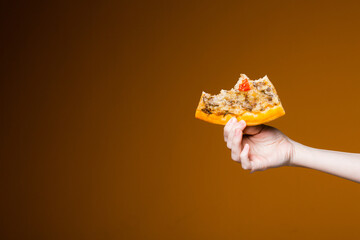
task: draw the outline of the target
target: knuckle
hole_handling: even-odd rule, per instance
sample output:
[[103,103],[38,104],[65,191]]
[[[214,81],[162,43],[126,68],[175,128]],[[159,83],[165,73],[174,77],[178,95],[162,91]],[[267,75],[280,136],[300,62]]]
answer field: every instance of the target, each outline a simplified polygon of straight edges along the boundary
[[253,163],[252,161],[251,167],[253,171],[258,169],[258,163],[254,161]]
[[265,164],[260,161],[256,161],[258,162],[254,162],[252,166],[253,171],[262,171],[266,170],[266,168]]

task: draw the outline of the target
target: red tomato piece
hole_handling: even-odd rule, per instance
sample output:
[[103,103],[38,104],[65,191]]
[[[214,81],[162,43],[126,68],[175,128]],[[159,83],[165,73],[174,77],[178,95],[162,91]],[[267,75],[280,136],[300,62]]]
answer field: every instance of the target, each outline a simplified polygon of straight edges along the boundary
[[251,89],[249,83],[247,79],[243,79],[241,84],[239,86],[239,91],[249,91]]

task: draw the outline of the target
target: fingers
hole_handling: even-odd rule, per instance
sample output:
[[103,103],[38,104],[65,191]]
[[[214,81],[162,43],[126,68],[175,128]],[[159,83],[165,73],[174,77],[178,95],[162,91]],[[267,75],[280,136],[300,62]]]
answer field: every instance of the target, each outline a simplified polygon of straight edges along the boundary
[[233,138],[235,133],[235,129],[237,125],[237,122],[232,125],[230,130],[229,133],[227,141],[227,146],[230,150],[231,149]]
[[245,144],[243,149],[241,151],[241,145],[243,134],[255,135],[261,132],[266,125],[260,125],[256,126],[246,127],[246,122],[243,120],[237,122],[237,118],[233,117],[227,123],[224,128],[224,139],[227,143],[227,147],[231,150],[231,158],[235,161],[241,163],[243,169],[247,170],[251,170],[253,172],[259,169],[261,164],[259,164],[250,161],[249,156],[250,148],[249,144]]
[[232,125],[227,141],[227,146],[230,150],[232,148],[233,144],[233,139],[235,134],[235,130],[237,129],[240,129],[241,133],[241,136],[239,135],[240,138],[242,138],[242,132],[246,126],[246,125],[245,121],[241,120],[240,122],[237,122]]
[[251,161],[251,172],[249,173],[252,173],[256,171],[262,171],[268,168],[266,162],[267,161],[261,160],[253,160],[255,161]]
[[250,135],[254,135],[258,134],[264,129],[265,125],[259,125],[255,126],[249,126],[245,128],[244,133],[245,134]]
[[245,144],[244,148],[243,149],[239,155],[238,152],[240,148],[239,146],[236,150],[232,151],[232,159],[237,162],[241,163],[243,169],[246,170],[251,170],[250,173],[252,173],[256,171],[262,171],[266,169],[266,168],[263,162],[259,160],[256,160],[250,161],[249,156],[250,148],[249,144]]
[[226,124],[224,128],[224,139],[226,143],[231,129],[234,123],[238,122],[237,121],[235,117],[234,117],[230,119]]
[[235,130],[234,138],[233,139],[231,149],[231,158],[235,161],[239,162],[240,154],[241,150],[242,132],[239,128]]
[[[241,150],[241,141],[237,140],[242,138],[236,137],[236,141],[234,138],[234,146],[232,149],[232,151],[231,156],[234,161],[241,163],[243,169],[245,170],[252,169],[251,163],[249,159],[249,154],[250,148],[249,144],[245,144],[245,145],[242,151]],[[243,133],[239,130],[236,130],[236,136],[237,136]]]
[[259,161],[252,161],[251,164],[251,169],[250,173],[252,173],[256,171],[259,171],[261,169],[260,166],[261,165]]
[[240,155],[240,161],[243,169],[248,170],[246,169],[251,169],[251,164],[249,158],[249,154],[250,148],[249,144],[245,144],[245,145]]

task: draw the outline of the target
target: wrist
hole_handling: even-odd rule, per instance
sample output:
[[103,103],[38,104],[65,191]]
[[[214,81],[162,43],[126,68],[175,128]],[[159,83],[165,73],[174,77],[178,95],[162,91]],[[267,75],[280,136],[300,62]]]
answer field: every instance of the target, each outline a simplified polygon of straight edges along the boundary
[[289,166],[295,166],[293,167],[299,166],[303,166],[303,162],[309,154],[310,147],[308,147],[292,140],[290,140],[291,146],[290,154],[289,155],[290,157],[289,162]]

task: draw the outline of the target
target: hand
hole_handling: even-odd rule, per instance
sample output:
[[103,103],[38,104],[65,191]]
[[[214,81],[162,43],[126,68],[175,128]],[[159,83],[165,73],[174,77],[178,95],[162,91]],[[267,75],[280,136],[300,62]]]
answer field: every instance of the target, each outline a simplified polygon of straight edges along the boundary
[[234,161],[241,163],[243,169],[250,170],[252,172],[277,167],[290,165],[294,147],[292,141],[279,130],[270,126],[262,125],[247,127],[244,119],[238,122],[234,116],[228,122],[224,128],[224,138],[227,143],[227,147],[231,149],[231,156]]

